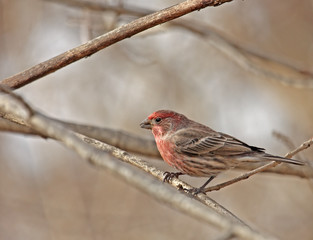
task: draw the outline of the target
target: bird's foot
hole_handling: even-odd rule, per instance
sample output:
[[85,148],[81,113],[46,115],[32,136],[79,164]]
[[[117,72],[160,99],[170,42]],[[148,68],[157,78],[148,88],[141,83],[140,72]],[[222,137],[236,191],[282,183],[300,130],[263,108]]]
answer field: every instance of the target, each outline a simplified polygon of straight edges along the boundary
[[209,182],[210,183],[216,176],[210,176],[210,177],[201,187],[197,188],[188,189],[184,189],[186,192],[194,196],[195,196],[200,193],[206,194],[205,189],[205,188]]
[[200,193],[206,194],[207,193],[203,190],[205,189],[201,187],[199,188],[185,189],[184,189],[187,193],[193,195],[191,196],[195,196],[199,194]]
[[163,182],[168,182],[172,181],[172,180],[174,177],[177,178],[181,175],[185,174],[181,172],[166,172],[168,171],[164,172],[164,177]]
[[209,178],[201,187],[197,188],[189,189],[185,189],[185,191],[194,196],[195,196],[200,193],[206,194],[205,189],[205,188],[209,182],[210,183],[216,176],[210,176]]

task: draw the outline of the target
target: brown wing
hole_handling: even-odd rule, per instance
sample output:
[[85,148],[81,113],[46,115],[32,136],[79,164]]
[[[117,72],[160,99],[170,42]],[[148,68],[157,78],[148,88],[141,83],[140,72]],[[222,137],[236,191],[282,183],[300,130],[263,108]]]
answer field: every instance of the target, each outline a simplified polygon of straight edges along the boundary
[[243,142],[231,136],[221,133],[213,131],[215,130],[200,129],[202,130],[196,129],[190,128],[190,129],[178,131],[173,137],[173,139],[177,147],[177,151],[182,152],[186,154],[193,155],[208,155],[213,154],[226,156],[243,155],[250,152],[263,152],[264,149],[250,146]]

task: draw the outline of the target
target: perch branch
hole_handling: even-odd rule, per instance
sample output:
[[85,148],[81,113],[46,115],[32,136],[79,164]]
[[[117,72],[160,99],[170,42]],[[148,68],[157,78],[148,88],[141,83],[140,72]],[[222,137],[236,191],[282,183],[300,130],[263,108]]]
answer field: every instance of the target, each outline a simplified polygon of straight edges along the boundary
[[[260,233],[252,229],[233,216],[232,214],[222,215],[208,208],[199,202],[180,194],[168,185],[156,180],[153,176],[144,174],[137,169],[131,168],[119,162],[107,157],[107,152],[119,159],[129,162],[136,162],[148,172],[153,173],[159,178],[163,177],[163,172],[147,165],[146,163],[135,156],[133,156],[126,152],[109,145],[78,135],[64,127],[58,122],[46,117],[42,114],[36,111],[20,97],[13,99],[19,102],[20,106],[12,108],[11,98],[0,98],[0,110],[10,112],[15,115],[19,115],[21,111],[25,111],[25,120],[31,128],[44,135],[50,137],[59,141],[69,148],[75,151],[84,159],[88,160],[95,165],[110,171],[129,183],[158,200],[167,204],[184,213],[188,214],[193,217],[214,225],[227,231],[231,231],[234,235],[246,239],[273,239],[273,238]],[[203,194],[199,194],[198,199],[205,198],[208,202],[209,198]],[[97,144],[101,144],[101,147],[95,148],[89,143]],[[17,96],[11,93],[10,96]],[[218,208],[214,205],[214,209]],[[183,182],[180,183],[185,185]]]
[[[143,138],[133,134],[120,130],[115,130],[107,128],[80,124],[63,121],[53,118],[53,120],[58,122],[68,129],[84,135],[98,140],[130,152],[156,158],[162,160],[156,146],[155,141],[152,139]],[[23,119],[13,115],[0,112],[0,117],[10,121],[0,121],[0,130],[18,133],[44,136],[28,127]],[[287,164],[281,164],[274,168],[263,169],[263,172],[270,172],[278,174],[297,176],[303,178],[313,178],[313,169],[307,167],[303,169],[293,165]],[[263,165],[261,164],[250,164],[239,165],[238,169],[245,170],[252,170]]]
[[[132,157],[126,152],[124,151],[109,145],[87,137],[81,137],[81,135],[77,134],[80,137],[87,143],[92,146],[110,153],[110,154],[119,159],[126,162],[131,164],[145,171],[162,180],[163,180],[164,172],[158,170],[150,166],[145,162],[134,156]],[[200,199],[204,204],[212,208],[221,214],[231,217],[237,221],[242,223],[242,221],[211,199],[206,197],[204,194]],[[182,185],[185,188],[191,189],[192,187],[181,181],[177,179],[177,181],[173,181],[172,185],[177,188],[181,188]],[[1,97],[0,100],[0,109],[8,109],[12,111],[13,107],[10,101],[6,101],[1,107]],[[72,129],[68,129],[68,125],[64,125],[62,122],[43,116],[47,119],[53,124],[57,124],[61,126],[66,129],[70,130]],[[15,111],[15,114],[9,113],[3,115],[9,116],[16,121],[17,121],[19,113],[19,109]],[[23,101],[28,110],[28,115],[34,114],[32,109]],[[30,126],[29,120],[27,121],[24,119],[18,121],[23,124]],[[56,139],[53,134],[46,135],[47,136],[52,139]],[[34,128],[30,128],[34,133],[34,134],[39,132],[34,130]],[[19,126],[27,127],[26,126],[15,123]],[[0,87],[1,90],[1,84]]]

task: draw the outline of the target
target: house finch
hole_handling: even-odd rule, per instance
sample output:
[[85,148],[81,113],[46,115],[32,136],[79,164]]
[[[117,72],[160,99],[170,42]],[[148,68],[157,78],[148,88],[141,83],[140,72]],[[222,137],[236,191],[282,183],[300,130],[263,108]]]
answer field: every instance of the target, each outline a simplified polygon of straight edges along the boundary
[[162,157],[166,163],[180,171],[178,172],[166,172],[164,181],[169,181],[174,177],[185,174],[198,177],[209,177],[205,184],[199,188],[195,189],[194,193],[196,194],[202,191],[207,184],[219,173],[234,167],[243,162],[262,162],[273,161],[290,163],[300,165],[304,164],[300,161],[271,155],[264,152],[264,149],[249,145],[229,135],[215,131],[209,127],[189,119],[183,115],[170,110],[160,110],[153,113],[139,125],[143,128],[151,129],[156,141],[157,147]]

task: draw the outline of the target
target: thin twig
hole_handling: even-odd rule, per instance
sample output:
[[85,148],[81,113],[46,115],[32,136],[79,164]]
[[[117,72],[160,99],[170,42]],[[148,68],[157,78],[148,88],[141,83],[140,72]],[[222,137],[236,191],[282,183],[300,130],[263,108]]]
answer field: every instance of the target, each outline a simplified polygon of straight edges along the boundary
[[209,187],[205,188],[204,191],[205,192],[215,191],[220,190],[220,189],[235,183],[245,179],[247,179],[251,176],[258,173],[270,168],[274,167],[280,163],[273,161],[272,162],[253,170],[243,174],[237,177],[225,182]]
[[[288,150],[288,151],[292,151],[291,150],[296,148],[296,145],[294,143],[291,139],[291,138],[282,133],[277,131],[273,131],[272,133],[274,137],[275,137],[283,143]],[[303,159],[305,159],[300,152],[298,155],[298,159],[304,161],[306,161]]]
[[[243,174],[235,178],[217,185],[205,188],[205,190],[203,191],[207,192],[211,191],[218,190],[225,187],[240,181],[246,179],[255,174],[263,171],[267,169],[272,168],[276,166],[281,163],[274,161],[271,162],[253,170]],[[285,155],[285,158],[290,158],[301,151],[302,151],[310,147],[313,142],[313,138],[312,138],[307,141],[303,143],[297,148],[294,150],[290,152]]]
[[273,131],[272,134],[275,138],[279,140],[286,146],[289,151],[296,148],[296,146],[289,137],[282,133],[277,131]]

